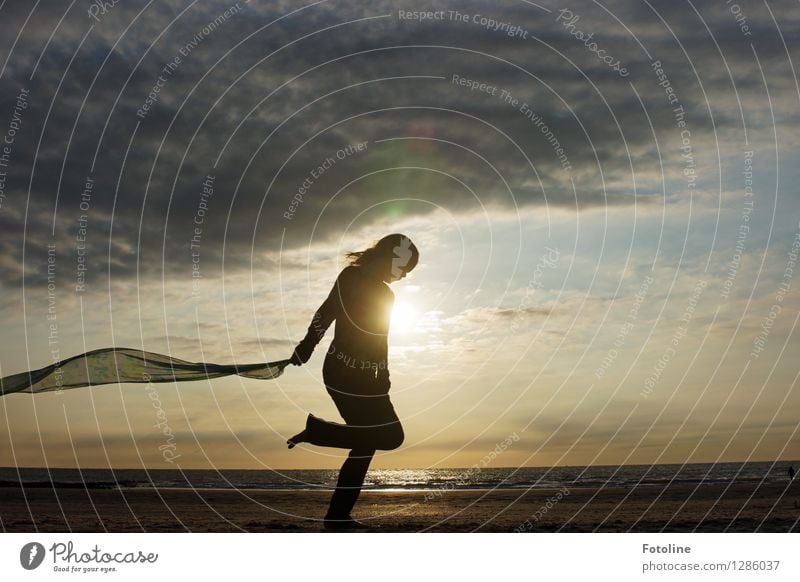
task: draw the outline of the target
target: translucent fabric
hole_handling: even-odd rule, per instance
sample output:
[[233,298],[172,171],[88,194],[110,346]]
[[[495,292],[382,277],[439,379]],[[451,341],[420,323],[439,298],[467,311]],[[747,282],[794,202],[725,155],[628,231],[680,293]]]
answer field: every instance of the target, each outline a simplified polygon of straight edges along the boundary
[[224,365],[190,362],[169,356],[130,348],[104,348],[91,351],[36,370],[11,375],[0,379],[0,394],[49,392],[112,383],[158,383],[203,380],[236,374],[248,378],[264,380],[278,378],[289,363],[289,359],[266,363],[239,365]]

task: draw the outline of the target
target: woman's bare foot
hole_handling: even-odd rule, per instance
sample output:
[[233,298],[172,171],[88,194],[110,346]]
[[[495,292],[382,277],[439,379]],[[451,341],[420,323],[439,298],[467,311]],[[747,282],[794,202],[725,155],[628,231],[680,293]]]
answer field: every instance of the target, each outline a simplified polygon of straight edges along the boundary
[[304,430],[292,437],[287,440],[287,445],[289,449],[293,448],[298,444],[306,441],[307,435],[306,430]]

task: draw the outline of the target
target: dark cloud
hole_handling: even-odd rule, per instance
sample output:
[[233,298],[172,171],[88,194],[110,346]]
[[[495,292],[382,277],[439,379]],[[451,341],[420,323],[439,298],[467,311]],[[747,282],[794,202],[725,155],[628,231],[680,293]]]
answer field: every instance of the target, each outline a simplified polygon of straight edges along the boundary
[[[7,34],[0,47],[0,61],[8,63],[1,80],[0,130],[7,130],[19,89],[28,88],[32,97],[13,147],[0,215],[0,276],[5,287],[36,286],[47,282],[42,267],[47,243],[55,241],[61,273],[72,273],[77,263],[76,237],[81,216],[86,214],[88,278],[171,277],[191,269],[195,218],[203,218],[199,246],[205,276],[226,270],[273,267],[278,248],[299,248],[313,241],[338,240],[343,227],[358,217],[362,227],[388,218],[429,214],[431,204],[396,199],[419,198],[456,213],[474,213],[483,204],[497,208],[546,204],[578,209],[660,201],[663,163],[668,195],[686,195],[687,184],[680,174],[680,135],[665,94],[649,63],[660,59],[687,115],[701,180],[714,186],[719,178],[718,148],[743,141],[742,116],[753,144],[772,140],[770,108],[786,134],[796,127],[796,87],[783,42],[797,37],[798,6],[787,2],[769,3],[780,30],[764,5],[742,3],[751,35],[745,35],[726,6],[706,1],[674,10],[674,2],[575,4],[571,10],[581,16],[574,28],[593,34],[598,45],[626,65],[631,74],[623,79],[556,21],[559,7],[547,12],[525,3],[504,5],[482,2],[436,3],[435,9],[461,11],[470,21],[414,22],[397,18],[397,3],[321,4],[275,21],[298,5],[241,2],[227,20],[209,25],[235,3],[156,2],[119,3],[93,21],[84,5],[67,12],[59,2],[43,2],[29,19],[28,6],[8,2],[1,11]],[[471,21],[476,14],[521,27],[529,38],[513,38]],[[495,96],[452,83],[453,74],[498,88]],[[143,119],[137,115],[162,75],[162,88]],[[80,206],[87,175],[95,180],[88,211]],[[548,135],[519,109],[523,101],[553,133]],[[213,194],[204,201],[202,187],[207,175],[214,175]],[[309,179],[303,201],[292,207],[294,194]],[[183,50],[185,55],[172,73],[162,71]],[[358,142],[368,142],[363,151],[336,153]],[[501,99],[503,89],[520,102],[515,107]],[[431,9],[430,4],[410,4],[402,9]],[[27,18],[27,23],[11,53],[11,43]],[[759,67],[769,82],[769,103]]]

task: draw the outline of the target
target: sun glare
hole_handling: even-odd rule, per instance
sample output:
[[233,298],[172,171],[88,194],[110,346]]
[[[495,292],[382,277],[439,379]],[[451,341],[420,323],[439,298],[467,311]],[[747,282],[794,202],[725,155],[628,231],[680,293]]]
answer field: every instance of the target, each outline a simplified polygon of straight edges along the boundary
[[391,332],[407,333],[414,330],[419,314],[416,308],[408,300],[397,298],[394,304],[391,317]]

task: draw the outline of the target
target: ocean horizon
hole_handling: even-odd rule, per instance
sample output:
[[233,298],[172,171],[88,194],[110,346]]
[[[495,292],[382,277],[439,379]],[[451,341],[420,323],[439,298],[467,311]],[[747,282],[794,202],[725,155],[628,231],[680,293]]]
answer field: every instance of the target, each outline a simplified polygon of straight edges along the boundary
[[[669,484],[723,485],[741,483],[775,484],[788,482],[788,467],[800,465],[800,461],[744,462],[639,465],[615,465],[534,467],[405,469],[376,469],[368,472],[364,489],[379,490],[416,490],[523,489],[663,486]],[[326,490],[335,486],[338,469],[186,469],[119,469],[31,468],[1,467],[0,472],[0,487],[46,487],[100,489],[124,488],[270,490]]]

